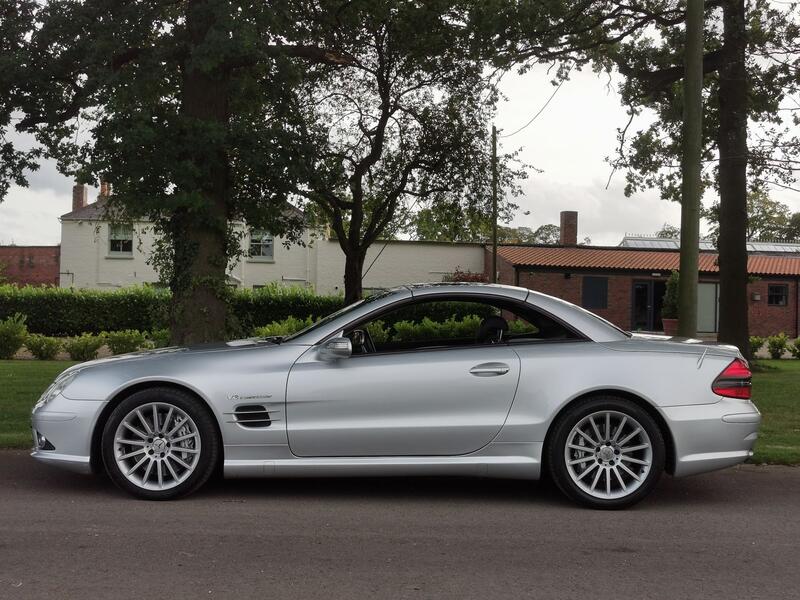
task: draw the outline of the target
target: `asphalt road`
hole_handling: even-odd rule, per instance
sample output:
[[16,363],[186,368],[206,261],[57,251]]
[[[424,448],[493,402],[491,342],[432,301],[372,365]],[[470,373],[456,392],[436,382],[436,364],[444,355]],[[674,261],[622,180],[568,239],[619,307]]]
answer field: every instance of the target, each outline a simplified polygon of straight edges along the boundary
[[546,483],[458,479],[265,480],[220,482],[192,497],[177,502],[157,503],[131,500],[104,478],[76,476],[38,465],[23,452],[0,452],[0,598],[321,598],[665,598],[761,598],[800,598],[800,468],[747,466],[679,481],[665,476],[655,494],[630,511],[598,512],[573,507]]

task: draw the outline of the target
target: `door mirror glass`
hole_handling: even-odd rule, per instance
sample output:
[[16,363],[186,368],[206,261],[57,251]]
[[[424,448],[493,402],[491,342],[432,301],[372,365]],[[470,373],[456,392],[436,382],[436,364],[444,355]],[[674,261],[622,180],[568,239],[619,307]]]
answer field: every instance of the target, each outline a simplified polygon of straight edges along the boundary
[[349,358],[352,354],[352,344],[350,339],[342,337],[336,337],[338,338],[333,338],[324,343],[319,353],[320,358],[324,360],[335,360],[345,358]]

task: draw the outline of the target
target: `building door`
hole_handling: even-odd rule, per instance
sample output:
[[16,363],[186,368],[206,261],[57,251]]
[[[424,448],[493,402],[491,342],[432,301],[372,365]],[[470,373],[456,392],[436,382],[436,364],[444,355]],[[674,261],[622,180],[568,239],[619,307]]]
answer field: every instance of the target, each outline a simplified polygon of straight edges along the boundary
[[666,286],[666,282],[662,280],[644,280],[633,282],[632,321],[631,331],[663,331],[661,316],[661,310]]
[[697,330],[701,333],[714,333],[718,331],[719,313],[718,309],[719,293],[719,285],[716,283],[698,283],[698,323]]

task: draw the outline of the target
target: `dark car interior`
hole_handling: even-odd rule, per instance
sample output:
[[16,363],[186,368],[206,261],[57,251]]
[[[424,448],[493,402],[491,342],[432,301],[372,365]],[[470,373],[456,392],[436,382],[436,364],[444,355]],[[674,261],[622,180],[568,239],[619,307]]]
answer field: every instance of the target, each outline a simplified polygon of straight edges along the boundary
[[571,329],[531,306],[501,298],[456,298],[432,301],[418,300],[399,307],[394,307],[355,325],[344,333],[351,340],[354,355],[448,348],[580,339],[581,337]]

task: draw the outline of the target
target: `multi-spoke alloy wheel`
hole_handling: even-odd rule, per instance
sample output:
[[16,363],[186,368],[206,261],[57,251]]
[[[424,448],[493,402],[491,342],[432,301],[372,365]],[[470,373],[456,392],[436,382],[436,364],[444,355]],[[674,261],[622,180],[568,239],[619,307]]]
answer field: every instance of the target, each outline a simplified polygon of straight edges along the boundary
[[185,412],[173,405],[160,402],[153,402],[136,408],[126,415],[117,428],[115,439],[115,459],[120,470],[129,481],[142,488],[152,490],[164,490],[177,486],[192,474],[197,466],[201,450],[200,437],[195,423]]
[[585,492],[592,496],[603,499],[613,499],[625,496],[636,490],[646,478],[652,463],[652,447],[649,437],[640,423],[633,418],[617,411],[606,410],[588,415],[582,419],[573,427],[568,436],[564,454],[567,470],[573,481]]
[[547,452],[549,469],[559,487],[568,495],[585,504],[599,508],[621,508],[637,502],[652,489],[662,472],[664,463],[664,441],[658,426],[649,414],[634,403],[624,399],[605,397],[588,399],[569,410],[554,426]]
[[106,424],[103,436],[103,458],[109,474],[118,485],[140,497],[151,499],[167,499],[191,492],[207,480],[217,460],[219,446],[211,415],[197,400],[178,390],[166,388],[156,388],[136,393],[121,403],[114,411]]

